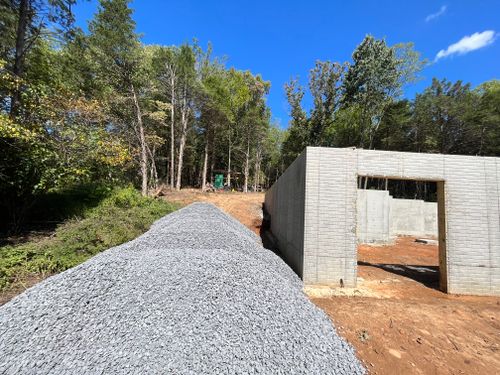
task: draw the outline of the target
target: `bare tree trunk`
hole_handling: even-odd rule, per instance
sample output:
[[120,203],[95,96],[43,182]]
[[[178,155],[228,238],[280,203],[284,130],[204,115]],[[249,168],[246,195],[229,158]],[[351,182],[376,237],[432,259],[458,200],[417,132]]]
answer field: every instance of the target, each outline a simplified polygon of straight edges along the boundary
[[209,170],[207,178],[209,182],[213,185],[215,181],[214,180],[215,157],[214,155],[215,151],[215,144],[214,135],[212,134],[210,138],[209,151]]
[[29,0],[20,0],[19,5],[19,18],[17,27],[16,38],[15,53],[14,60],[13,73],[20,77],[23,73],[24,67],[25,47],[26,43],[26,32],[28,24],[29,14]]
[[253,187],[253,191],[255,192],[257,191],[258,181],[258,166],[259,164],[257,160],[256,159],[254,166],[254,172]]
[[138,129],[141,152],[140,167],[142,180],[141,189],[142,196],[146,196],[148,192],[148,185],[147,162],[147,149],[144,130],[142,118],[142,115],[134,86],[131,84],[131,89],[133,97],[136,113]]
[[156,166],[156,164],[153,160],[152,166],[152,170],[153,174],[152,179],[153,177],[153,182],[152,186],[155,188],[159,187],[158,186],[158,174]]
[[226,185],[227,185],[229,189],[231,186],[231,146],[231,132],[229,132],[229,136],[228,151],[228,168]]
[[261,160],[261,156],[262,152],[261,151],[260,146],[258,146],[256,151],[255,164],[253,191],[257,191],[258,188],[260,184],[260,176]]
[[207,180],[208,157],[208,135],[207,138],[204,149],[204,159],[202,175],[202,183],[201,190],[204,191],[205,191]]
[[170,180],[170,159],[167,155],[165,168],[166,172],[165,177],[165,182],[166,180],[168,184]]
[[156,165],[153,158],[151,165],[150,166],[150,183],[152,188],[156,189],[158,186],[158,175]]
[[156,189],[158,186],[158,174],[155,160],[156,148],[154,145],[152,152],[151,150],[147,144],[146,143],[148,153],[151,161],[150,170],[150,177],[149,184],[150,184],[152,188]]
[[211,160],[210,163],[210,171],[209,180],[211,184],[214,184],[214,169],[215,165],[214,158],[214,149],[212,144]]
[[178,159],[177,171],[176,184],[176,190],[180,190],[181,186],[182,171],[183,165],[183,157],[187,134],[188,116],[187,93],[187,87],[185,83],[183,93],[183,102],[181,112],[181,127],[182,125],[180,140],[179,144]]
[[250,151],[249,148],[250,148],[249,144],[249,140],[247,140],[247,149],[245,155],[244,175],[244,183],[243,192],[247,193],[248,191],[248,184],[249,166],[249,155]]
[[174,187],[174,181],[175,159],[175,150],[174,152],[175,146],[174,128],[175,120],[175,74],[172,69],[171,74],[171,115],[170,138],[170,143],[171,141],[170,148],[170,186],[172,190]]
[[[20,0],[19,5],[19,17],[16,34],[16,39],[14,59],[13,73],[20,78],[24,72],[24,66],[26,42],[26,33],[28,25],[29,15],[29,0]],[[17,88],[11,99],[10,113],[12,116],[16,114],[20,99],[20,93]]]
[[177,170],[176,183],[176,190],[180,190],[181,186],[182,173],[183,165],[183,157],[186,140],[186,136],[182,133],[181,136],[179,144],[179,148],[178,153],[179,153],[178,158]]

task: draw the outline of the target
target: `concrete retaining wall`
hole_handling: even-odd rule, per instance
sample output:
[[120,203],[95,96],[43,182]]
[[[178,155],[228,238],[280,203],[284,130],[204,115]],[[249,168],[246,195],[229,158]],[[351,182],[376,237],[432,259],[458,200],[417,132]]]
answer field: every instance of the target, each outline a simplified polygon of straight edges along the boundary
[[357,238],[359,243],[392,243],[397,235],[409,235],[419,237],[438,237],[437,206],[437,202],[426,202],[422,200],[406,199],[396,199],[389,195],[389,191],[379,190],[366,190],[358,189],[357,202]]
[[298,272],[306,284],[325,284],[356,286],[357,261],[356,250],[356,220],[357,176],[403,179],[438,181],[438,195],[443,198],[439,204],[440,215],[440,273],[442,277],[442,288],[451,293],[500,295],[500,158],[410,153],[366,150],[308,147],[275,184],[266,195],[266,207],[271,216],[271,228],[286,259]]
[[303,275],[303,266],[304,220],[306,153],[304,152],[295,160],[272,187],[266,192],[265,199],[265,209],[272,219],[270,228],[277,241],[281,252],[287,262],[301,278]]
[[359,189],[357,192],[357,239],[359,243],[391,243],[394,239],[390,226],[391,220],[391,203],[392,199],[388,191],[370,190],[363,190]]

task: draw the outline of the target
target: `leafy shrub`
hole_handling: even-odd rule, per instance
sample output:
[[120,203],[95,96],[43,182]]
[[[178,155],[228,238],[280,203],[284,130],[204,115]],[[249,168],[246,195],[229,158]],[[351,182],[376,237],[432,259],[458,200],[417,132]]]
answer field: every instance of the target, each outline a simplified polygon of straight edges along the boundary
[[164,201],[141,196],[133,187],[112,190],[94,207],[79,211],[82,217],[70,219],[57,227],[53,236],[36,242],[31,242],[15,246],[8,246],[0,247],[0,290],[5,289],[31,275],[38,275],[43,276],[63,271],[81,263],[97,253],[130,240],[145,232],[155,220],[175,210],[177,206]]

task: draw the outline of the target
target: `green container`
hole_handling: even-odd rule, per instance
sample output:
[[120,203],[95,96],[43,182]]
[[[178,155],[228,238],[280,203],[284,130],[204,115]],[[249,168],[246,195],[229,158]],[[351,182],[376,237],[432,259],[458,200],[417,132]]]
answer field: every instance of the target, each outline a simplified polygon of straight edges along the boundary
[[216,174],[215,177],[215,181],[214,186],[216,189],[220,189],[223,188],[224,182],[224,175],[222,174]]

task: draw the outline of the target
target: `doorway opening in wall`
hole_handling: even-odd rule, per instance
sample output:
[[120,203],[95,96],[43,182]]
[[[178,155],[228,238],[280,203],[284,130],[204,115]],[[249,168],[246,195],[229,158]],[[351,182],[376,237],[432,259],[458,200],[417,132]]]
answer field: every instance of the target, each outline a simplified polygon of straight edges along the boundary
[[383,292],[389,292],[418,293],[424,287],[443,291],[447,290],[444,203],[444,181],[408,180],[363,176],[358,176],[357,216],[358,264],[358,280],[372,289],[373,287]]

